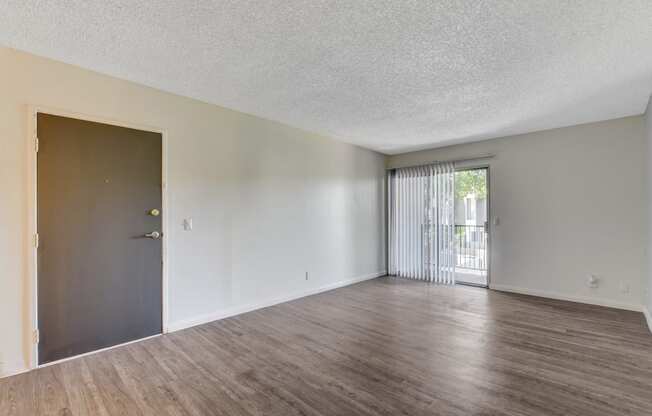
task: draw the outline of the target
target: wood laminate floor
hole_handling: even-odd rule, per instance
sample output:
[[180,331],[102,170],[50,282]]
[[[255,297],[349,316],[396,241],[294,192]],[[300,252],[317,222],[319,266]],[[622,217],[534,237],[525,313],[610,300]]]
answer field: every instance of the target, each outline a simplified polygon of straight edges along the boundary
[[447,287],[390,278],[381,278],[193,328],[0,380],[0,415],[284,415],[591,415],[652,415],[652,336],[646,327],[643,314],[461,286]]

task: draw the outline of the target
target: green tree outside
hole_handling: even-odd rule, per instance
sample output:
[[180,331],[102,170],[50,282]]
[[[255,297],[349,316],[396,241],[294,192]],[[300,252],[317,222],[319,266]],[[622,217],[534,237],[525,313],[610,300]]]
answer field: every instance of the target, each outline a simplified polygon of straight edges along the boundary
[[482,169],[459,171],[455,173],[455,188],[456,200],[464,199],[468,194],[475,194],[476,199],[485,199],[487,194],[486,185],[486,175],[485,177],[486,170]]

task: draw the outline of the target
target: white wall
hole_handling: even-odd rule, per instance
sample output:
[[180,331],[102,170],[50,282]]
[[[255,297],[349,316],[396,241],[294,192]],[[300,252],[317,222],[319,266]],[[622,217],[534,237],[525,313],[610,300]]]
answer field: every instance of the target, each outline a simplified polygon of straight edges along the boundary
[[[395,167],[440,160],[459,159],[494,153],[494,158],[490,159],[491,215],[499,218],[500,224],[492,227],[491,287],[639,310],[644,300],[647,238],[646,233],[647,221],[646,158],[643,117],[639,116],[614,120],[393,156],[388,159],[389,165]],[[597,274],[601,280],[599,288],[591,289],[584,283],[589,273]],[[629,285],[629,293],[622,293],[620,283]]]
[[[27,267],[28,240],[27,229],[28,105],[38,105],[164,129],[168,132],[169,253],[169,325],[173,329],[354,280],[374,276],[384,270],[384,155],[334,141],[276,123],[177,96],[27,54],[0,48],[0,335],[0,375],[18,371],[28,366],[30,347],[30,309]],[[181,224],[184,217],[194,217],[194,231],[183,232]],[[306,271],[311,273],[308,281],[303,277]]]
[[652,97],[651,97],[648,104],[646,112],[644,116],[645,120],[645,134],[647,145],[647,168],[648,204],[647,203],[648,217],[648,258],[647,281],[647,292],[645,302],[645,312],[649,327],[652,331],[652,219],[652,135]]

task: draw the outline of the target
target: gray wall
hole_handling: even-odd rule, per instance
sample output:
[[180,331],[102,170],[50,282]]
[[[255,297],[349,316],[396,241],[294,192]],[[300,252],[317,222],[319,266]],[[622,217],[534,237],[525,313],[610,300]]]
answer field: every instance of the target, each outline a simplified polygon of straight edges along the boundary
[[[491,283],[493,287],[541,295],[640,310],[645,300],[647,257],[647,211],[645,122],[642,116],[613,120],[392,156],[388,160],[389,165],[395,167],[441,160],[453,160],[489,154],[496,156],[486,161],[490,166],[491,215],[500,219],[499,225],[491,225],[492,236]],[[586,283],[589,274],[596,274],[601,280],[598,288],[589,288]]]

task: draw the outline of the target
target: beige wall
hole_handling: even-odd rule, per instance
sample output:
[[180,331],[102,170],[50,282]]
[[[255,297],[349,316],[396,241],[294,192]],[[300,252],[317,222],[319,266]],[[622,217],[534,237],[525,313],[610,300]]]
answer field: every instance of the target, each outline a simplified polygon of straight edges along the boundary
[[[28,105],[38,105],[105,118],[165,129],[168,135],[168,173],[169,325],[173,329],[375,275],[384,269],[384,155],[327,139],[276,123],[155,90],[28,54],[0,48],[0,282],[0,375],[20,371],[28,365],[30,342],[29,294],[27,283],[28,148]],[[194,231],[181,231],[184,217],[194,218]],[[306,270],[311,274],[307,282],[304,277]]]
[[[495,154],[490,160],[491,215],[499,218],[499,225],[492,225],[491,283],[493,287],[555,297],[640,310],[644,300],[647,238],[646,233],[647,221],[646,158],[643,117],[639,116],[608,121],[393,156],[387,161],[391,167],[425,163],[437,160],[461,159],[480,155]],[[600,278],[600,287],[592,289],[586,286],[587,276],[592,273]],[[629,286],[629,293],[624,293],[622,285]]]

